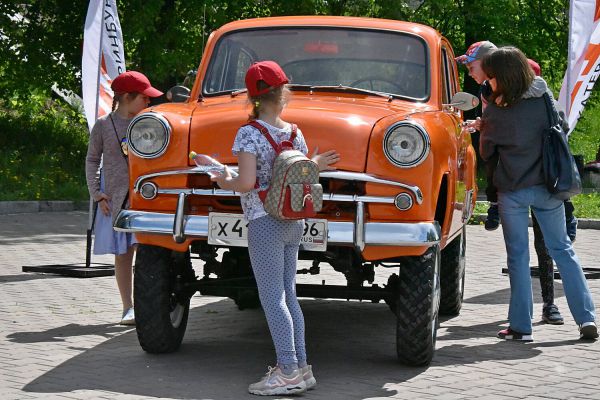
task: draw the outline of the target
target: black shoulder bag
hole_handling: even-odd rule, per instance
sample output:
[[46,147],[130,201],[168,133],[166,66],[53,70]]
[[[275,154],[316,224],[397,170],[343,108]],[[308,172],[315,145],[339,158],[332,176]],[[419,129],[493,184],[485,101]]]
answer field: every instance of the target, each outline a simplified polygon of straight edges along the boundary
[[547,190],[556,198],[563,200],[567,199],[582,192],[582,188],[581,179],[574,159],[569,147],[566,134],[563,130],[559,120],[558,115],[553,102],[549,95],[545,92],[544,99],[550,127],[545,129],[543,133],[543,147],[542,149],[544,178]]

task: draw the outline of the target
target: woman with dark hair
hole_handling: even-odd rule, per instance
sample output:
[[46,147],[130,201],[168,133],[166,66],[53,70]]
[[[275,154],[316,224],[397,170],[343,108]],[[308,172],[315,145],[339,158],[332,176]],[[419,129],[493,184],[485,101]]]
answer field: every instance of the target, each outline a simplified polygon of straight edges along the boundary
[[547,249],[559,268],[570,311],[579,327],[581,339],[596,339],[598,335],[595,319],[595,307],[583,272],[566,231],[564,206],[561,200],[552,197],[545,187],[542,168],[542,133],[550,124],[547,115],[544,94],[552,95],[543,79],[535,76],[524,54],[516,47],[503,47],[483,58],[482,67],[487,76],[492,91],[488,98],[489,103],[483,115],[480,148],[481,157],[485,160],[497,155],[498,161],[494,175],[494,183],[498,189],[498,203],[507,253],[511,290],[509,310],[509,327],[499,332],[497,337],[508,340],[532,341],[533,300],[529,265],[528,226],[529,206],[533,210],[542,231]]

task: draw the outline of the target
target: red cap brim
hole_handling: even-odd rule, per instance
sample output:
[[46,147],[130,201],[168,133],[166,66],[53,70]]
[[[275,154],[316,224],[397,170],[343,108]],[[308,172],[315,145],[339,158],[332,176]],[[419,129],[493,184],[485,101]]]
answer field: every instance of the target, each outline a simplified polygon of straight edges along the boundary
[[141,93],[150,97],[158,97],[163,95],[163,92],[162,92],[157,89],[153,87],[149,87]]

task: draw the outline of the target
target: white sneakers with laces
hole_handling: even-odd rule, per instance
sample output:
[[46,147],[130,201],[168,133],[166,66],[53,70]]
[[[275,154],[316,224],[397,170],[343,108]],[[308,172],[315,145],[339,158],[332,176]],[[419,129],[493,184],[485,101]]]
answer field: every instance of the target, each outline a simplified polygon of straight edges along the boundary
[[258,382],[251,384],[248,389],[249,393],[257,395],[281,395],[302,393],[307,390],[307,386],[303,378],[303,375],[300,369],[293,370],[291,374],[285,375],[277,365],[276,367],[269,367],[266,375]]

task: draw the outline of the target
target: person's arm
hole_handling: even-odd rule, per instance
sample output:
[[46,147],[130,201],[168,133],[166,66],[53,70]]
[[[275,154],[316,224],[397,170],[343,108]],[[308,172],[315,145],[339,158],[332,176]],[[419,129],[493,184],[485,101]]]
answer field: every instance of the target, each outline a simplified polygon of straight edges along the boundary
[[487,161],[495,155],[497,151],[497,145],[494,140],[493,133],[485,123],[485,111],[480,127],[480,137],[479,150],[481,158],[485,161]]
[[217,183],[222,189],[231,190],[242,193],[248,192],[254,188],[256,183],[256,172],[257,162],[256,155],[242,151],[238,153],[238,176],[233,178],[226,167],[224,173],[218,175],[211,178],[211,180]]
[[88,190],[92,199],[98,203],[101,210],[105,215],[110,215],[110,208],[108,204],[109,196],[100,190],[100,175],[98,171],[99,170],[103,149],[103,143],[100,126],[96,123],[91,132],[87,151],[85,168]]

